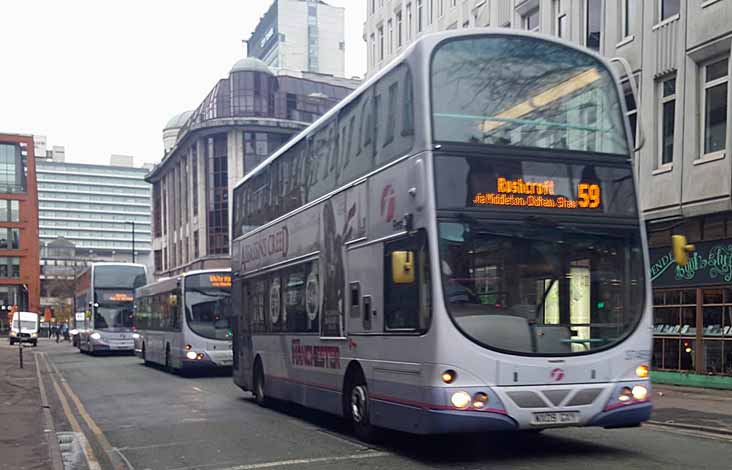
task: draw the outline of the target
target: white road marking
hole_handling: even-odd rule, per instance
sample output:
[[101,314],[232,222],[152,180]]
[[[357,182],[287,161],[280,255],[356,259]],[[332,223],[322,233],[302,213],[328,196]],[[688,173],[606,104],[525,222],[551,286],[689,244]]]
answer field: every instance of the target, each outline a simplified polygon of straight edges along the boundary
[[207,441],[178,441],[180,442],[175,442],[155,444],[143,446],[135,446],[123,447],[115,448],[119,451],[131,451],[151,449],[158,448],[179,446],[195,444],[206,442]]
[[[391,455],[386,452],[365,452],[365,453],[340,456],[304,459],[298,459],[251,464],[247,464],[238,466],[222,468],[216,470],[255,470],[299,465],[322,464],[353,460],[358,460],[383,457]],[[194,466],[187,469],[177,469],[180,470],[185,470],[198,468]]]

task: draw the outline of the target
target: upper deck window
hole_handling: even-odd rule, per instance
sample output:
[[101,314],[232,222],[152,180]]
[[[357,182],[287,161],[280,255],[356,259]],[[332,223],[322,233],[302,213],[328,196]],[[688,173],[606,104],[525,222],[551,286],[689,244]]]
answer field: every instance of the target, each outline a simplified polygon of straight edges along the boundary
[[611,75],[602,63],[589,54],[563,45],[535,38],[502,36],[483,36],[449,41],[438,47],[432,62],[432,106],[435,141],[517,146],[628,155],[628,147],[617,88]]

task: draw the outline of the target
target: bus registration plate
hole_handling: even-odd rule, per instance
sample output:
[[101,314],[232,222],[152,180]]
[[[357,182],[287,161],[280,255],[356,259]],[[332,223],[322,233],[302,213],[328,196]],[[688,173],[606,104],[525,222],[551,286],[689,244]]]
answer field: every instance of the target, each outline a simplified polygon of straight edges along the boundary
[[533,413],[532,424],[539,426],[564,425],[576,424],[579,423],[579,412],[541,412]]

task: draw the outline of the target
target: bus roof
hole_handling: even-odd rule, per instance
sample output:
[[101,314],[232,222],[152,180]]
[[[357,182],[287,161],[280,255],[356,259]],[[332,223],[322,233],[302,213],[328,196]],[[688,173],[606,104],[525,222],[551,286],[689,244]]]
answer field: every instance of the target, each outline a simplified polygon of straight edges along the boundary
[[399,65],[407,58],[413,54],[415,50],[426,43],[434,46],[445,40],[455,38],[464,38],[483,35],[529,37],[560,44],[563,46],[592,56],[600,62],[612,73],[614,78],[618,78],[607,60],[596,52],[562,40],[550,35],[506,28],[487,27],[489,28],[472,28],[464,30],[452,30],[426,34],[420,37],[379,71],[365,81],[357,88],[327,112],[287,142],[283,146],[235,183],[233,190],[238,189],[242,184],[258,175],[261,171],[282,155],[339,112]]

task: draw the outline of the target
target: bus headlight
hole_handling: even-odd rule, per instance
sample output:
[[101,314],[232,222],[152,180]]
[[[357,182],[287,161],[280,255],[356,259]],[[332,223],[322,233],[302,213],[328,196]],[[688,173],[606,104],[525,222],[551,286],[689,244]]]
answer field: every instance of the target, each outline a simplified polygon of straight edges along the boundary
[[460,392],[456,392],[452,394],[451,398],[451,402],[454,407],[461,409],[467,408],[471,401],[471,396],[467,392],[461,391]]
[[636,401],[642,401],[646,400],[648,393],[648,392],[647,388],[641,385],[637,385],[632,388],[632,394]]
[[206,356],[202,353],[198,353],[196,356],[196,359],[201,360],[203,360],[205,357]]
[[34,333],[36,332],[32,333],[31,332],[31,336],[32,338],[36,338],[38,337],[38,333]]
[[94,340],[99,340],[101,339],[101,335],[100,334],[95,332],[90,335],[90,338]]
[[196,352],[192,351],[189,351],[186,353],[186,357],[190,360],[196,360],[197,356]]
[[647,378],[649,374],[649,367],[646,365],[641,365],[637,367],[635,372],[636,372],[637,377],[642,378]]

